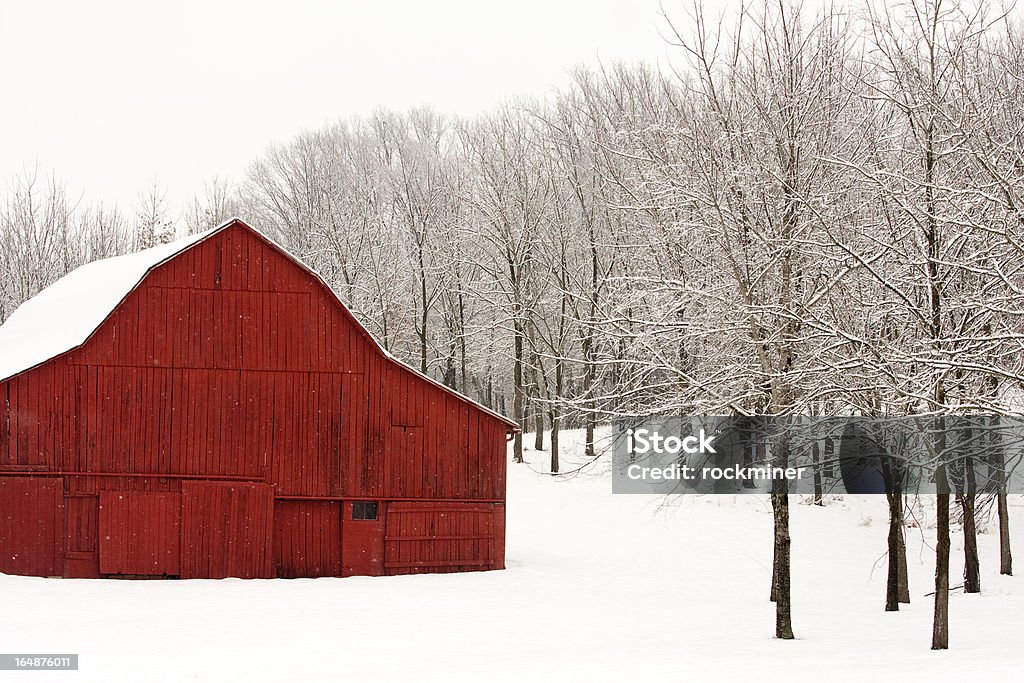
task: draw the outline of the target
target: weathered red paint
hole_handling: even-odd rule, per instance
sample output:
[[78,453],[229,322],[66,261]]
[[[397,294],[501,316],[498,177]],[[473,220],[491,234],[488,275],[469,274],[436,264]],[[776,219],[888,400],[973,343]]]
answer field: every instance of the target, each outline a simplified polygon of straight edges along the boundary
[[333,576],[341,576],[342,545],[341,540],[341,503],[337,501],[309,500],[277,500],[274,510],[274,544],[275,575],[287,578]]
[[41,477],[0,477],[0,572],[12,574],[49,576],[62,575],[61,551],[63,533],[63,493],[60,481]]
[[[505,438],[513,423],[440,386],[387,356],[318,278],[241,221],[234,222],[154,268],[81,346],[0,383],[0,572],[32,575],[221,577],[324,576],[491,569],[504,567]],[[354,500],[378,501],[378,521],[350,519]]]
[[101,573],[113,575],[175,576],[180,575],[181,497],[178,493],[141,491],[116,491],[104,490],[99,494],[99,526],[104,532],[99,538],[99,567]]

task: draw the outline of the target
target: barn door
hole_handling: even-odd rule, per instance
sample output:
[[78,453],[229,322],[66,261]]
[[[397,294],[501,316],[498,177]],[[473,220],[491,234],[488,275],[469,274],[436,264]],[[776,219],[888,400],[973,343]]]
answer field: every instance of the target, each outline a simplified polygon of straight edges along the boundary
[[101,574],[136,576],[178,576],[180,572],[181,516],[181,495],[173,492],[101,491],[99,499],[99,568]]
[[66,521],[66,540],[64,560],[64,578],[99,578],[99,499],[98,495],[71,493],[65,499]]
[[487,503],[452,502],[448,503],[424,501],[420,502],[398,502],[390,504],[387,523],[385,566],[387,575],[436,572],[459,572],[502,568],[504,564],[504,506]]
[[64,537],[63,480],[59,478],[6,476],[0,478],[0,550],[0,573],[30,576],[60,576],[63,571],[63,555],[62,548]]
[[342,576],[379,576],[384,574],[385,503],[380,501],[347,501],[343,503],[342,540]]
[[341,503],[333,501],[277,500],[274,509],[274,562],[276,576],[283,578],[341,577]]
[[229,482],[184,481],[182,485],[182,532],[181,577],[186,578],[269,578],[273,576],[272,538],[273,534],[274,488],[268,484]]

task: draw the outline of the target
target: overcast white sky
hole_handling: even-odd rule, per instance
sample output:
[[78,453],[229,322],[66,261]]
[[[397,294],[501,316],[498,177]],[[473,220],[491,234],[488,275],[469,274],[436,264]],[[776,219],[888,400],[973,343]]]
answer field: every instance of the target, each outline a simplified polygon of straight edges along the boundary
[[657,0],[520,0],[516,2],[435,0],[297,0],[274,2],[226,0],[155,2],[0,0],[0,183],[27,167],[55,173],[76,196],[116,203],[131,212],[139,190],[158,177],[176,211],[213,175],[239,179],[250,161],[270,143],[285,141],[302,129],[383,106],[397,109],[427,103],[442,111],[470,114],[488,109],[505,96],[544,93],[565,81],[573,65],[623,59],[665,60],[669,50],[661,35],[665,28]]

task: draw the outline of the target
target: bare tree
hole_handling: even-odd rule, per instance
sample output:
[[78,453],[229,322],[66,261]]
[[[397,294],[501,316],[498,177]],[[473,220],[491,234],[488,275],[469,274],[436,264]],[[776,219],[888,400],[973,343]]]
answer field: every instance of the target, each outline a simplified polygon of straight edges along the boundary
[[174,222],[169,216],[166,204],[166,193],[159,181],[154,179],[148,186],[138,194],[135,219],[136,249],[146,249],[161,243],[166,243],[175,239],[175,231]]
[[232,184],[226,180],[215,176],[204,185],[201,195],[193,198],[186,208],[184,218],[186,232],[192,234],[204,231],[214,227],[228,219],[241,214],[241,203]]
[[[482,267],[492,278],[500,298],[510,310],[503,317],[512,334],[513,418],[524,427],[526,391],[527,335],[532,324],[537,277],[536,242],[550,207],[551,185],[544,177],[544,170],[529,129],[516,109],[506,107],[495,114],[462,129],[463,144],[478,179],[471,200],[474,209],[480,217],[480,234],[494,260]],[[514,460],[522,463],[522,432],[515,435]]]

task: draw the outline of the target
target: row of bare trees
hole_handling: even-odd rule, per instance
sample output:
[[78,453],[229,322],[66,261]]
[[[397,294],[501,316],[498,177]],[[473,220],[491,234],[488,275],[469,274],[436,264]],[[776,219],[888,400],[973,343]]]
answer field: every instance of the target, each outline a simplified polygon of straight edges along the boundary
[[[692,34],[674,33],[687,66],[667,79],[635,70],[616,70],[601,81],[612,115],[624,117],[614,127],[627,133],[615,151],[636,164],[626,184],[633,192],[634,240],[665,255],[670,264],[631,272],[625,327],[645,330],[629,359],[637,370],[624,380],[626,389],[649,385],[659,392],[646,406],[701,413],[918,415],[923,414],[1019,414],[1022,372],[1021,224],[1018,203],[1024,138],[1010,111],[1021,111],[1022,43],[1017,24],[979,4],[919,0],[898,5],[868,5],[861,14],[827,12],[815,15],[775,4],[742,15],[734,32],[707,20],[698,7]],[[777,604],[777,637],[793,638],[789,604],[788,496],[781,490],[772,495],[776,539],[772,595]],[[934,649],[948,647],[950,495],[937,494]],[[957,495],[965,539],[965,591],[979,592],[974,494]],[[890,534],[889,610],[898,609],[900,576],[906,577],[901,532],[903,496],[889,496],[896,532]],[[1004,488],[1000,493],[1001,572],[1011,573]],[[657,373],[674,387],[666,392],[651,375]],[[679,349],[676,358],[659,355],[658,349]],[[774,455],[785,465],[785,447]]]
[[[215,180],[187,208],[180,227],[194,233],[235,214],[245,216],[314,267],[390,352],[452,387],[519,420],[558,472],[561,428],[585,428],[587,454],[594,455],[594,425],[612,415],[709,414],[1020,415],[1024,366],[1024,36],[1015,20],[979,2],[909,0],[821,11],[774,1],[738,10],[723,21],[695,5],[667,24],[678,59],[669,70],[629,64],[577,72],[572,85],[542,101],[514,101],[469,121],[422,108],[341,121],[271,147],[255,160],[238,186]],[[29,295],[79,263],[159,241],[173,231],[157,187],[145,195],[133,220],[101,208],[77,211],[56,184],[44,187],[32,177],[11,188],[0,215],[0,320]],[[789,496],[781,488],[772,494],[776,544],[771,595],[777,606],[777,636],[791,639]],[[948,647],[950,499],[938,496],[933,648]],[[888,610],[908,598],[903,540],[904,496],[892,495]],[[965,539],[970,590],[978,588],[974,495],[956,499]],[[1005,489],[998,500],[1003,573],[1011,572]],[[514,460],[523,461],[522,434],[514,443]]]

